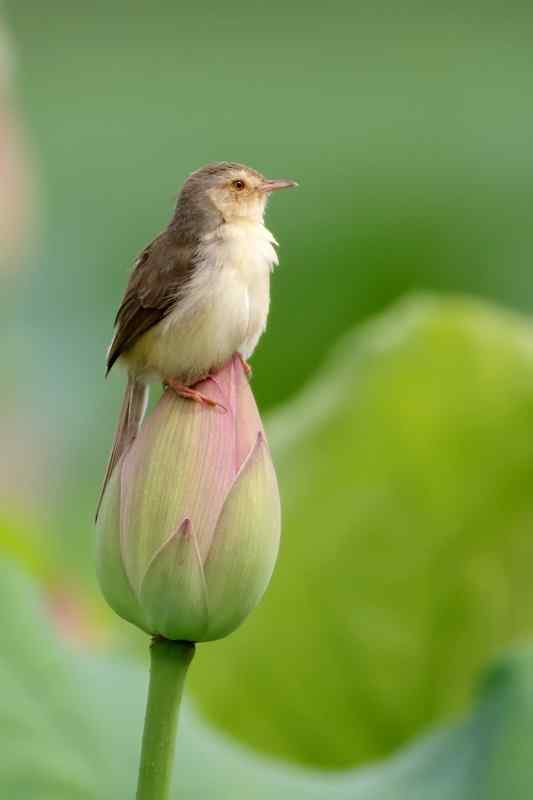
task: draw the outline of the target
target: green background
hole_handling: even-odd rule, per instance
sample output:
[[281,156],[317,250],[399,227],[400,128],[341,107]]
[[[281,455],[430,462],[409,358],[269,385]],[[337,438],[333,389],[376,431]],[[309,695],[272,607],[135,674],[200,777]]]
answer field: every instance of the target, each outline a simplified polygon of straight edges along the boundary
[[[200,648],[190,674],[192,751],[217,752],[214,784],[197,795],[219,797],[241,768],[242,797],[319,796],[366,798],[529,797],[533,788],[525,743],[533,733],[528,711],[533,680],[528,642],[532,631],[533,330],[528,316],[533,300],[531,41],[533,10],[525,3],[453,3],[209,4],[189,8],[177,3],[27,1],[3,5],[14,64],[9,105],[18,115],[33,187],[21,255],[2,280],[0,508],[0,543],[8,561],[5,604],[22,615],[32,582],[44,591],[48,616],[98,664],[72,679],[92,687],[78,699],[84,720],[91,704],[105,711],[112,681],[104,659],[125,659],[124,703],[138,728],[145,696],[137,662],[146,663],[145,639],[105,609],[94,578],[93,510],[122,392],[121,374],[103,380],[105,350],[127,273],[138,251],[166,224],[183,178],[210,159],[238,159],[270,175],[298,179],[301,188],[273,198],[267,220],[280,244],[280,265],[273,276],[271,324],[253,359],[253,387],[267,420],[283,494],[284,542],[274,580],[262,605],[234,637]],[[0,683],[0,739],[8,743],[16,724],[40,739],[32,693],[54,696],[54,669],[34,664],[15,714],[9,682]],[[60,746],[49,757],[59,770],[43,797],[58,797],[61,775],[70,762]],[[21,758],[39,785],[38,757],[12,745],[7,765]],[[83,751],[106,747],[101,718]],[[2,653],[16,673],[25,657],[3,645]],[[201,761],[190,760],[190,798],[195,780],[203,780]],[[473,688],[487,670],[481,698],[473,711]],[[130,768],[135,772],[135,732],[128,731]],[[129,796],[125,777],[117,775],[115,796]],[[509,645],[514,649],[498,669],[489,667]],[[72,775],[91,769],[76,755]],[[333,778],[313,770],[354,769]],[[69,736],[67,723],[57,722],[58,738]],[[0,786],[11,778],[0,766]],[[84,785],[82,796],[102,796]]]

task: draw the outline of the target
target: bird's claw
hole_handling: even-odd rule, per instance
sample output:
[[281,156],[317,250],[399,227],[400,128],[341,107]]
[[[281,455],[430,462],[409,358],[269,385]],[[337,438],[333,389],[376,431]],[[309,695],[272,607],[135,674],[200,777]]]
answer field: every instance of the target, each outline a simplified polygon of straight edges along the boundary
[[179,396],[185,399],[188,399],[213,408],[219,408],[224,414],[228,410],[220,403],[214,400],[193,387],[181,383],[175,379],[165,379],[164,386],[171,389]]
[[241,363],[245,373],[247,377],[251,377],[252,373],[252,368],[245,358],[243,357],[241,353],[237,353],[237,355]]

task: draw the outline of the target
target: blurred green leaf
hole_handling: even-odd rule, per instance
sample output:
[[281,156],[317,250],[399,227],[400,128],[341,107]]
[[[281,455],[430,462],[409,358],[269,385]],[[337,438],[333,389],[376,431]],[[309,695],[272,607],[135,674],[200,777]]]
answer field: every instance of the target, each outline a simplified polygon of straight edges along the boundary
[[[3,611],[2,642],[0,652],[0,796],[14,800],[131,800],[134,794],[147,676],[138,667],[65,651],[51,630],[34,588],[11,564],[0,562],[0,603]],[[341,800],[498,800],[530,800],[533,776],[529,744],[533,730],[533,647],[520,653],[513,654],[490,672],[480,701],[470,720],[437,733],[396,758],[372,768],[333,775],[292,768],[257,758],[210,731],[187,704],[182,716],[175,776],[175,800],[280,800],[321,800],[325,797]],[[270,660],[283,656],[276,648],[264,648]],[[328,721],[330,734],[334,729],[335,719]]]
[[34,520],[30,517],[14,512],[8,513],[4,510],[0,510],[0,556],[9,558],[15,561],[35,575],[41,578],[48,578],[55,570],[49,550],[43,547],[43,534]]
[[[533,337],[533,328],[525,319],[473,301],[420,299],[406,302],[345,340],[320,375],[292,405],[272,419],[271,436],[281,483],[284,518],[281,557],[265,600],[249,621],[227,641],[204,648],[191,678],[196,694],[211,719],[260,750],[310,764],[346,766],[388,755],[429,725],[467,707],[475,674],[507,643],[533,629]],[[265,660],[265,642],[280,656]]]

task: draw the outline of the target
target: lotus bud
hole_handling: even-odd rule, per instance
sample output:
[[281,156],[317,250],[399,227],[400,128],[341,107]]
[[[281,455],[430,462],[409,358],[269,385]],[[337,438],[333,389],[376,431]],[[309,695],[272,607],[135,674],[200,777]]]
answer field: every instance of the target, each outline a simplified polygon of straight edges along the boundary
[[218,404],[214,407],[184,399],[168,388],[141,427],[138,436],[117,465],[107,486],[99,516],[98,575],[105,598],[118,614],[150,634],[174,640],[205,641],[222,638],[238,627],[260,600],[270,580],[278,552],[280,533],[280,502],[276,476],[257,407],[240,359],[236,355],[221,371],[197,385],[200,392]]

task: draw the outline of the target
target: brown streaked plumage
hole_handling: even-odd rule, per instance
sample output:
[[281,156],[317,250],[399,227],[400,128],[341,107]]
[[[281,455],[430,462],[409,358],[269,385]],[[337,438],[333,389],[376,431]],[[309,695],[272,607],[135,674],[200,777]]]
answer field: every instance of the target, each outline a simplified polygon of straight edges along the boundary
[[182,291],[194,268],[194,246],[180,242],[174,231],[170,227],[157,237],[144,249],[136,263],[121,304],[115,319],[116,332],[107,355],[107,374],[120,356],[135,344],[136,340],[151,327],[163,319],[175,306]]

